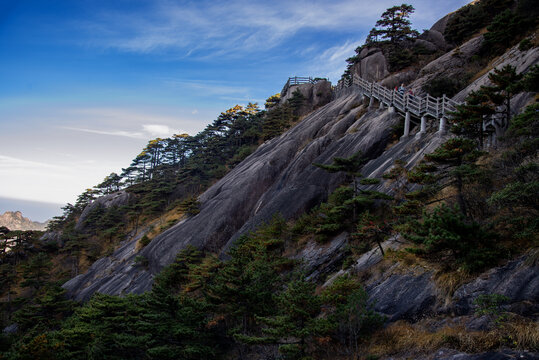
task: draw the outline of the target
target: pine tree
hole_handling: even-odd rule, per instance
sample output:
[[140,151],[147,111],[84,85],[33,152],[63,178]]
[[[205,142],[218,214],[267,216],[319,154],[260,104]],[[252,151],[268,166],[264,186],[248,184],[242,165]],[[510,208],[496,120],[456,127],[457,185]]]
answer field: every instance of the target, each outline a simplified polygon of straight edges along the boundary
[[60,329],[59,328],[61,324],[72,312],[74,306],[74,302],[66,297],[66,290],[55,283],[50,283],[45,286],[27,303],[23,305],[21,309],[17,310],[14,315],[15,320],[19,326],[20,330],[25,331],[32,329],[32,333],[35,333]]
[[483,145],[485,135],[484,130],[484,123],[487,117],[495,113],[495,110],[490,102],[490,98],[485,91],[480,90],[478,91],[472,91],[467,97],[464,104],[457,106],[457,110],[451,114],[452,132],[458,135],[477,140],[481,149]]
[[376,26],[380,29],[373,29],[369,35],[371,39],[379,36],[383,39],[389,39],[390,43],[394,44],[417,36],[418,32],[412,29],[410,25],[409,17],[415,10],[412,5],[402,4],[403,5],[390,7],[381,15],[381,19],[376,22]]
[[28,263],[23,266],[23,271],[22,275],[24,280],[21,282],[21,286],[26,287],[32,287],[36,291],[42,287],[47,281],[50,276],[50,269],[52,264],[48,255],[42,252],[41,252],[29,259]]
[[483,87],[483,89],[491,98],[495,105],[504,105],[504,122],[500,124],[502,128],[507,129],[510,124],[511,110],[511,98],[522,90],[522,85],[520,81],[522,78],[522,74],[517,74],[515,66],[507,65],[500,69],[496,69],[488,76],[493,85],[487,87]]
[[327,319],[318,317],[321,311],[322,302],[322,298],[314,293],[316,285],[304,279],[304,277],[300,277],[287,284],[286,290],[276,296],[276,300],[280,311],[278,315],[269,317],[262,317],[258,319],[268,327],[262,329],[267,336],[266,340],[280,344],[279,351],[284,355],[286,359],[303,359],[308,352],[308,345],[314,337],[326,335],[332,331],[334,327],[333,323]]
[[467,215],[467,206],[463,188],[465,182],[477,176],[479,170],[475,162],[483,153],[478,150],[477,145],[473,140],[462,138],[452,138],[440,146],[432,153],[425,156],[425,159],[408,174],[409,181],[425,185],[436,184],[436,192],[445,187],[451,186],[455,186],[457,202],[462,213]]
[[363,155],[361,151],[348,158],[343,158],[337,157],[333,158],[333,163],[328,165],[316,163],[312,164],[331,173],[343,172],[347,175],[347,180],[353,182],[353,190],[354,196],[357,196],[358,187],[357,178],[362,176],[359,171],[362,166],[368,161]]
[[468,219],[458,208],[453,208],[443,205],[438,207],[431,213],[424,213],[422,221],[416,221],[402,233],[405,238],[420,246],[415,248],[409,248],[408,250],[421,256],[432,258],[438,261],[442,261],[449,258],[455,261],[457,265],[462,266],[466,269],[472,271],[480,270],[493,263],[499,255],[494,242],[495,235],[485,230],[477,223]]
[[12,304],[12,297],[15,293],[13,290],[17,282],[17,274],[15,268],[12,264],[6,262],[0,265],[0,285],[2,295],[7,296],[7,309],[8,318],[11,314],[12,310],[11,306]]

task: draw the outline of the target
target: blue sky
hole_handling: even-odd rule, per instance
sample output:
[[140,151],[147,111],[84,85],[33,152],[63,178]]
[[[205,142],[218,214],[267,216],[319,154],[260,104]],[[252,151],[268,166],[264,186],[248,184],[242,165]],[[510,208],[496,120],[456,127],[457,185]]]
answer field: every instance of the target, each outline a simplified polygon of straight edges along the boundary
[[[269,1],[79,0],[0,0],[0,197],[54,203],[72,202],[83,190],[96,184],[112,171],[120,172],[151,138],[167,136],[181,132],[196,133],[225,109],[252,101],[262,102],[269,96],[280,91],[288,76],[321,76],[336,81],[346,66],[345,60],[364,40],[367,33],[385,9],[398,3],[391,1],[340,0],[328,1]],[[413,26],[419,30],[429,28],[437,19],[465,4],[467,0],[441,1],[408,1],[417,9],[412,18]],[[6,208],[14,205],[0,199],[0,211],[25,209]],[[49,209],[40,217],[54,216]]]

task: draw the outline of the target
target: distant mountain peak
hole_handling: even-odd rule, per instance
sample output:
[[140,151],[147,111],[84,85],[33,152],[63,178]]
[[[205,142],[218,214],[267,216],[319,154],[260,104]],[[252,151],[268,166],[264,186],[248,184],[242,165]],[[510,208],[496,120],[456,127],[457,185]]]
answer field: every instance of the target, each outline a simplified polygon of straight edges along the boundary
[[22,212],[17,210],[18,211],[6,211],[4,214],[0,215],[0,226],[4,226],[11,230],[45,230],[48,223],[48,221],[43,223],[30,220],[30,219],[23,216]]

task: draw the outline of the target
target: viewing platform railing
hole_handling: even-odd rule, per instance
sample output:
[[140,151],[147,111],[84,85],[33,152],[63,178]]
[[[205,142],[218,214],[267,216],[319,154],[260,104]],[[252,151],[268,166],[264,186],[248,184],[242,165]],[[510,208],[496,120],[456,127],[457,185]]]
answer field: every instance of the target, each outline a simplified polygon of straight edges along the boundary
[[324,81],[328,79],[324,78],[320,78],[304,77],[300,77],[296,76],[294,77],[290,77],[284,86],[281,92],[281,97],[283,97],[291,86],[304,84],[308,84],[309,83],[314,84],[318,82],[319,81]]

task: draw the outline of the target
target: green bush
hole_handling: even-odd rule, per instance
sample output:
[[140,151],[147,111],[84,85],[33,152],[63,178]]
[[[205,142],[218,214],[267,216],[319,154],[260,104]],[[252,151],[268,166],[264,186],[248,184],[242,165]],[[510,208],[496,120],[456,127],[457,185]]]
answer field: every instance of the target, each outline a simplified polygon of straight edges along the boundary
[[508,297],[503,295],[493,293],[495,294],[481,294],[475,298],[473,302],[477,307],[475,311],[475,315],[479,316],[488,315],[498,326],[507,319],[507,315],[502,309],[502,304],[510,300]]
[[151,240],[147,235],[146,233],[139,241],[139,244],[143,247],[147,246],[151,241]]
[[533,45],[529,38],[524,38],[526,39],[521,40],[519,44],[519,50],[522,51],[526,51],[532,48],[533,46]]
[[453,263],[469,271],[479,271],[496,262],[500,255],[494,241],[495,235],[482,228],[479,224],[466,218],[459,209],[443,205],[438,207],[431,213],[424,213],[421,221],[413,221],[403,234],[406,239],[419,246],[406,249],[420,256],[440,261],[444,261],[449,265]]
[[134,259],[133,261],[135,265],[139,266],[146,267],[149,265],[149,261],[145,256],[141,255],[137,255]]
[[463,86],[458,80],[446,77],[440,77],[436,78],[424,85],[422,89],[430,95],[434,97],[442,97],[444,94],[449,97],[452,97],[456,94],[461,90]]
[[361,185],[375,185],[380,183],[380,179],[374,178],[363,178],[365,179],[361,179],[360,182]]
[[450,42],[458,45],[470,38],[482,28],[489,24],[490,20],[494,18],[498,14],[511,6],[513,0],[483,0],[469,4],[458,10],[448,21],[444,34],[445,38]]

